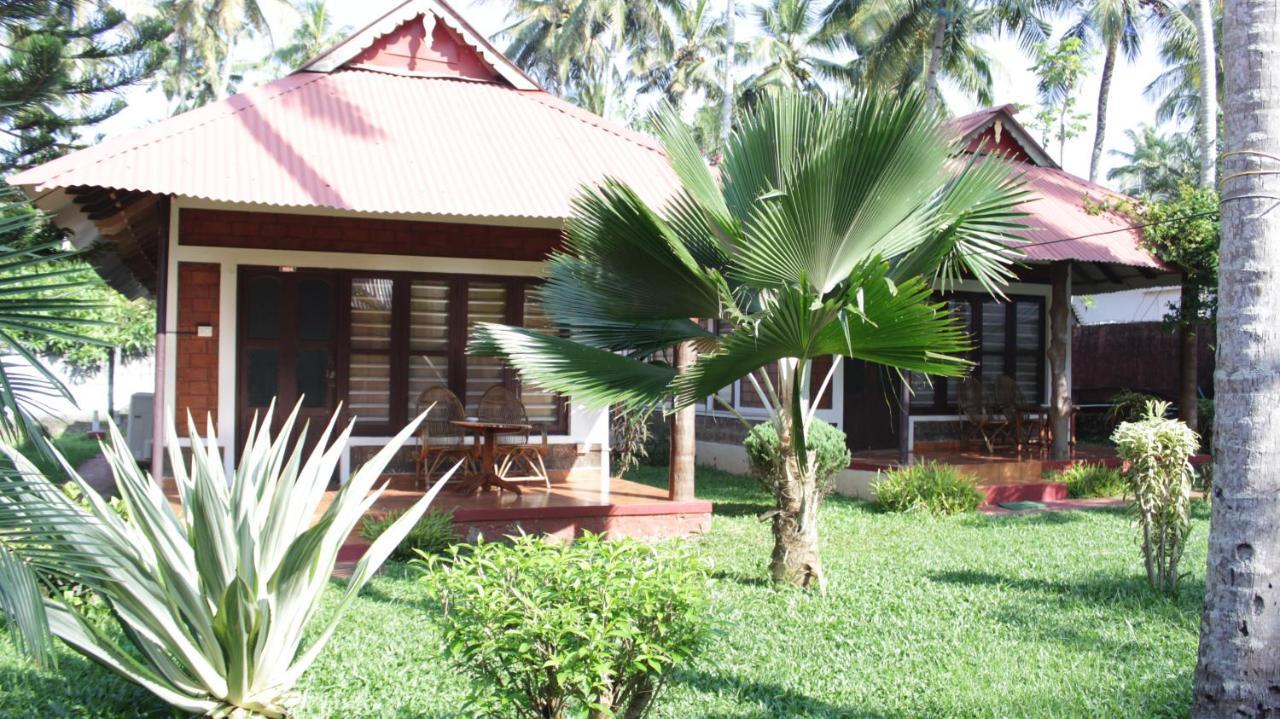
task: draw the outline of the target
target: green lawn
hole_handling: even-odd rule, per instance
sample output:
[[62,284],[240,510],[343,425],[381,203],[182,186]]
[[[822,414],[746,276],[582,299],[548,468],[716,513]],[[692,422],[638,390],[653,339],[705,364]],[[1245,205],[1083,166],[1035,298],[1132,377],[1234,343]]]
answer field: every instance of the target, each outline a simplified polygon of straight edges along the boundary
[[[653,716],[758,719],[777,717],[1184,717],[1189,706],[1204,572],[1207,512],[1200,506],[1183,569],[1190,572],[1180,601],[1156,598],[1145,588],[1132,520],[1121,512],[1099,511],[996,518],[973,516],[945,519],[879,514],[863,503],[832,497],[823,510],[824,553],[830,585],[827,597],[769,587],[762,579],[770,546],[769,526],[754,519],[767,503],[748,480],[709,470],[699,471],[699,494],[718,503],[711,531],[699,544],[712,569],[716,634],[699,661],[680,670]],[[299,717],[456,717],[465,691],[464,679],[442,661],[431,607],[404,566],[395,566],[373,582],[303,684]],[[157,702],[65,651],[60,675],[39,674],[20,666],[6,637],[0,640],[0,716],[69,716],[124,717],[165,714]],[[665,471],[644,468],[636,473],[642,481],[665,482]]]

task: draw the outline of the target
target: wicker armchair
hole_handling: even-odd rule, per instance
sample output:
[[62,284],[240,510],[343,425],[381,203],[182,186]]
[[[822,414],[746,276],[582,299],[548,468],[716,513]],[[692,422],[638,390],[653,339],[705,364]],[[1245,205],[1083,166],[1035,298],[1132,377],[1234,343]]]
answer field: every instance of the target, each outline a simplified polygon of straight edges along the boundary
[[[550,483],[544,460],[548,447],[546,428],[539,426],[540,442],[532,441],[532,429],[521,434],[505,435],[507,442],[499,441],[496,446],[495,458],[497,475],[506,481],[540,480],[550,489]],[[478,418],[482,421],[530,425],[525,407],[517,395],[504,385],[499,384],[491,387],[482,395],[477,412]]]
[[966,438],[969,430],[976,430],[981,437],[988,452],[994,452],[994,440],[1008,427],[1008,418],[1001,415],[994,415],[989,412],[981,382],[977,377],[970,375],[961,382],[958,389],[957,400],[964,419]]
[[452,422],[465,419],[465,407],[456,396],[445,387],[437,385],[428,388],[418,395],[416,405],[418,413],[428,412],[419,430],[420,441],[416,467],[416,480],[424,487],[438,470],[446,469],[460,459],[465,460],[464,472],[470,471],[475,460],[473,448],[467,442],[467,432]]

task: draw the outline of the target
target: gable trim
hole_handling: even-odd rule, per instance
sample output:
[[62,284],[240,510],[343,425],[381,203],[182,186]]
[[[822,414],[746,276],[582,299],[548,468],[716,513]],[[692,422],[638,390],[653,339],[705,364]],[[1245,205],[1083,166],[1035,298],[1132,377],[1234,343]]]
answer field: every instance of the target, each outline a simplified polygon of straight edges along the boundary
[[483,62],[514,88],[522,90],[541,90],[537,84],[493,46],[443,0],[407,0],[362,29],[307,62],[294,72],[333,72],[357,57],[379,39],[418,17],[425,15],[453,30],[465,44],[477,52]]
[[1015,117],[1013,113],[1002,107],[991,114],[990,118],[972,130],[962,138],[962,143],[966,144],[974,138],[989,129],[997,122],[1001,122],[1003,132],[1008,134],[1027,154],[1037,166],[1055,169],[1061,169],[1048,153],[1030,134]]

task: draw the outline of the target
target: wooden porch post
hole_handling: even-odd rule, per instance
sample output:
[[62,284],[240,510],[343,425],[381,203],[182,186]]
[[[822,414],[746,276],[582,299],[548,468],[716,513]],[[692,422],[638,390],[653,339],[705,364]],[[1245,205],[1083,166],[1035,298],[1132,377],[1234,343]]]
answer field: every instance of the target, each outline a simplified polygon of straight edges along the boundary
[[[1184,274],[1180,295],[1180,319],[1177,327],[1180,359],[1179,396],[1179,417],[1194,431],[1198,431],[1198,334],[1194,306],[1197,300],[1194,288],[1188,283]],[[1189,316],[1187,308],[1193,308]]]
[[1052,282],[1049,311],[1050,329],[1050,343],[1047,351],[1051,381],[1051,394],[1049,414],[1053,438],[1051,454],[1053,459],[1067,459],[1070,455],[1072,401],[1068,362],[1070,355],[1071,333],[1070,322],[1071,262],[1058,262],[1051,265]]
[[911,448],[910,427],[910,390],[908,374],[903,373],[900,382],[898,402],[899,406],[898,421],[898,433],[899,465],[905,466],[910,463]]
[[[669,498],[674,501],[689,501],[694,499],[695,487],[695,408],[691,405],[673,414],[671,418],[669,480]],[[692,366],[696,358],[692,342],[683,342],[675,346],[674,363],[677,374],[682,374]]]

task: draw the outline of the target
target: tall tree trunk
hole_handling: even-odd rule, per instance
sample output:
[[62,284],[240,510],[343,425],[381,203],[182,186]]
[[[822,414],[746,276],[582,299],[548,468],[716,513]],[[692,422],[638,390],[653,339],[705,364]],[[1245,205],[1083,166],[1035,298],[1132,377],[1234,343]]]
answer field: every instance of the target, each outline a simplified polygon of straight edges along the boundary
[[948,25],[947,9],[945,1],[938,3],[935,19],[928,63],[925,69],[925,87],[926,99],[930,106],[936,109],[941,107],[941,101],[939,85],[939,76]]
[[1280,4],[1275,0],[1226,0],[1223,43],[1225,78],[1222,231],[1219,272],[1218,359],[1215,375],[1216,419],[1214,482],[1206,586],[1192,714],[1196,718],[1280,716],[1280,431],[1280,336],[1280,215],[1274,199],[1280,192],[1280,96]]
[[781,458],[783,462],[783,476],[779,478],[776,493],[777,506],[773,514],[774,547],[769,571],[773,582],[825,590],[825,578],[820,560],[818,537],[818,507],[820,500],[816,478],[816,464],[810,456],[806,462],[799,457],[796,428],[803,418],[794,399],[799,391],[795,377],[798,372],[795,360],[783,359],[779,364],[778,396],[780,407],[775,408]]
[[1095,136],[1092,150],[1089,177],[1090,182],[1096,182],[1105,141],[1109,95],[1119,48],[1119,36],[1117,35],[1108,40],[1100,82],[1100,87],[1096,113]]
[[[696,446],[695,427],[696,415],[694,406],[690,405],[674,413],[671,419],[669,476],[669,499],[676,501],[685,501],[694,499],[695,489],[695,458]],[[682,374],[693,365],[696,355],[691,342],[683,342],[675,346],[674,362],[677,373]]]
[[1071,266],[1069,262],[1058,262],[1051,266],[1052,281],[1049,312],[1050,328],[1050,340],[1047,352],[1051,381],[1051,393],[1049,414],[1053,438],[1051,453],[1053,459],[1068,459],[1070,455],[1070,443],[1072,408],[1071,389],[1069,373],[1069,348],[1071,339],[1070,316],[1070,284]]
[[720,142],[722,155],[725,150],[731,133],[732,125],[733,106],[736,98],[733,80],[733,69],[735,58],[735,30],[736,8],[735,0],[727,0],[725,22],[725,43],[724,66],[722,85],[723,97],[721,109],[721,133]]
[[1200,183],[1202,187],[1211,188],[1216,185],[1218,106],[1217,77],[1217,54],[1214,31],[1213,0],[1196,0],[1196,28],[1199,45],[1198,57],[1200,72],[1200,111],[1198,136],[1200,159]]
[[1193,430],[1198,430],[1198,339],[1196,317],[1197,298],[1195,294],[1195,287],[1186,281],[1184,276],[1180,299],[1180,320],[1177,328],[1180,360],[1179,395],[1179,417]]

